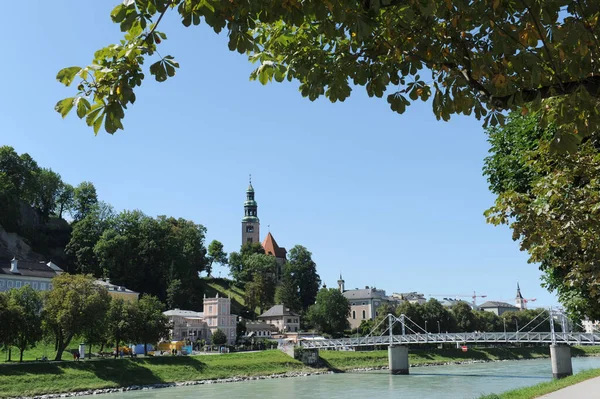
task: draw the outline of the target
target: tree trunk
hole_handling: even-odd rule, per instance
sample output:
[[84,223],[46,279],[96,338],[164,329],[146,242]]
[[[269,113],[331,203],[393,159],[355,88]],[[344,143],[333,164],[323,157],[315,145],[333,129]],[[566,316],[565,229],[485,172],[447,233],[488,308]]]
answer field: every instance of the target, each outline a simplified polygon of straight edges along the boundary
[[147,352],[147,344],[145,341],[144,346],[144,354],[146,357],[148,353]]
[[10,362],[11,360],[11,348],[9,345],[8,350],[8,360],[6,361]]
[[19,362],[22,363],[23,361],[23,359],[24,347],[21,349],[20,347],[20,358]]
[[64,342],[62,340],[62,333],[60,333],[59,336],[59,340],[57,352],[55,359],[55,361],[59,361],[62,360],[62,354],[69,344],[73,336],[71,335],[70,334]]

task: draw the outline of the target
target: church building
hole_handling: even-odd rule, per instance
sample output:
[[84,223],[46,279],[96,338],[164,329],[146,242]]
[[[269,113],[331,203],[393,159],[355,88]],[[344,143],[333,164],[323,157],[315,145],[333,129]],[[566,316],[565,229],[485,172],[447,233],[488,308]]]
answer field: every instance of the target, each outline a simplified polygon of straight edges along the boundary
[[[249,185],[246,191],[246,200],[244,203],[244,216],[242,220],[242,245],[249,243],[260,242],[260,221],[257,214],[257,203],[255,199],[255,192],[250,179]],[[269,232],[261,244],[267,255],[275,256],[278,267],[278,279],[281,275],[283,266],[287,261],[287,252],[285,248],[279,246],[270,232]]]

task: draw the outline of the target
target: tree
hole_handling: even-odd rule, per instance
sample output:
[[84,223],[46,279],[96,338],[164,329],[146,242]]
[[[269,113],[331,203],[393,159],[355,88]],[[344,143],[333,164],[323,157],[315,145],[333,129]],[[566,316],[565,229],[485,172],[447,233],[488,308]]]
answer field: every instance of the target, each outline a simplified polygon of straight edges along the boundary
[[86,275],[72,275],[64,273],[52,279],[53,287],[46,296],[43,315],[45,322],[53,333],[57,342],[57,351],[55,360],[61,360],[63,352],[74,336],[82,334],[94,323],[95,319],[106,312],[110,303],[110,296],[105,288],[95,284],[93,277]]
[[459,301],[452,306],[451,310],[456,321],[457,332],[472,332],[476,330],[477,324],[477,320],[476,316],[468,303],[464,301]]
[[350,312],[350,303],[339,290],[332,288],[323,288],[317,293],[316,303],[308,308],[307,316],[313,325],[323,332],[334,335],[341,335],[343,331],[349,328],[348,316]]
[[124,340],[135,340],[138,318],[138,309],[136,305],[130,302],[126,302],[121,298],[113,298],[107,311],[106,322],[107,320],[107,331],[108,335],[114,344],[115,350],[115,359],[119,354],[119,349],[120,343]]
[[280,304],[284,304],[290,309],[297,312],[300,311],[301,307],[299,296],[299,289],[297,284],[294,280],[290,275],[284,274],[283,278],[281,282],[277,287],[275,293],[275,303]]
[[18,318],[18,311],[9,300],[8,292],[0,292],[0,346],[5,349],[8,349],[8,361],[11,361],[11,347],[14,343],[16,339],[17,331],[13,326]]
[[503,331],[503,324],[501,320],[495,313],[486,311],[476,311],[475,314],[477,326],[477,330],[484,332],[494,332]]
[[276,275],[277,265],[276,258],[272,256],[258,253],[255,253],[247,258],[246,265],[246,273],[252,280],[246,284],[246,295],[248,305],[254,303],[263,311],[272,305],[274,300],[276,285]]
[[236,283],[242,286],[253,278],[252,277],[245,264],[250,256],[254,254],[265,254],[264,248],[262,247],[261,243],[246,243],[241,246],[240,252],[233,252],[230,254],[228,263],[230,268],[230,274]]
[[73,199],[74,203],[73,208],[73,217],[75,221],[81,220],[91,213],[93,212],[98,201],[96,189],[92,182],[84,181],[77,186],[74,190]]
[[26,349],[33,347],[42,338],[42,322],[41,318],[42,304],[42,299],[40,293],[32,288],[29,284],[20,288],[8,290],[8,305],[14,312],[10,326],[13,331],[13,344],[19,349],[20,353],[19,361],[23,362],[23,354]]
[[208,247],[208,257],[207,255],[208,264],[206,270],[209,277],[212,271],[212,267],[213,263],[217,263],[223,265],[227,265],[228,261],[227,257],[227,253],[223,249],[223,244],[217,240],[213,240]]
[[52,171],[51,169],[42,168],[37,171],[35,178],[37,186],[34,205],[40,212],[42,216],[42,220],[47,221],[50,215],[54,210],[56,206],[56,201],[62,181],[60,175]]
[[71,212],[73,208],[74,204],[74,190],[73,186],[67,183],[61,182],[56,193],[54,213],[60,218],[62,218],[64,212]]
[[216,345],[222,345],[227,343],[227,337],[223,331],[217,328],[213,333],[212,336],[212,343]]
[[136,341],[144,344],[144,354],[147,355],[147,344],[153,342],[157,342],[162,338],[168,337],[168,318],[163,314],[164,306],[157,297],[149,295],[144,295],[136,304],[138,308],[138,318],[135,323],[136,331]]
[[485,161],[484,173],[488,176],[491,191],[498,195],[495,204],[485,212],[488,222],[495,224],[510,224],[514,240],[519,240],[521,250],[529,252],[529,263],[538,263],[544,274],[544,285],[550,290],[556,290],[559,298],[570,314],[578,318],[589,317],[593,319],[600,318],[600,309],[596,306],[600,298],[600,292],[595,288],[600,280],[600,275],[594,266],[600,257],[600,244],[597,239],[600,233],[600,224],[598,220],[600,184],[597,178],[600,162],[599,142],[594,138],[583,142],[575,152],[561,153],[551,150],[553,130],[539,128],[539,115],[534,114],[527,116],[511,115],[506,127],[488,130],[492,153]]
[[437,300],[431,297],[426,303],[422,305],[423,315],[424,320],[426,320],[431,327],[430,329],[434,331],[435,326],[439,323],[439,331],[448,331],[450,332],[455,331],[456,325],[456,321],[453,316],[453,314],[449,311]]
[[412,101],[432,99],[433,112],[438,119],[448,120],[452,114],[473,114],[491,124],[503,122],[502,110],[543,109],[549,99],[554,105],[545,112],[544,120],[557,122],[564,134],[580,132],[575,138],[599,131],[600,115],[595,111],[600,93],[600,76],[596,75],[600,52],[597,16],[600,6],[596,0],[551,0],[540,2],[529,0],[503,0],[483,2],[424,0],[420,1],[378,0],[321,2],[274,2],[261,0],[244,2],[155,0],[139,2],[128,1],[115,7],[110,15],[114,23],[118,23],[125,36],[120,44],[107,46],[96,52],[91,65],[84,67],[68,67],[58,72],[57,79],[67,86],[77,81],[77,95],[58,102],[55,108],[63,117],[73,109],[97,134],[103,122],[106,132],[113,133],[123,128],[124,109],[137,98],[133,90],[142,84],[144,62],[154,56],[158,56],[148,70],[159,83],[173,76],[180,65],[169,55],[162,57],[156,49],[167,36],[157,29],[169,9],[176,9],[184,26],[198,25],[202,19],[217,33],[225,29],[229,38],[229,49],[248,54],[251,62],[260,63],[250,76],[264,84],[270,81],[298,80],[301,94],[312,100],[324,95],[332,101],[344,101],[352,91],[351,85],[364,86],[369,96],[381,97],[385,94],[392,110],[401,114]]
[[98,257],[94,251],[96,245],[104,233],[112,224],[115,216],[110,207],[104,207],[100,206],[95,208],[92,212],[85,217],[74,224],[69,243],[65,246],[65,253],[73,257],[76,268],[79,273],[91,274],[96,277],[101,277],[105,274],[101,266]]
[[284,270],[284,274],[289,276],[292,281],[298,288],[299,301],[303,310],[307,310],[309,306],[315,303],[315,300],[321,284],[321,280],[316,270],[316,265],[312,258],[312,254],[304,247],[300,245],[296,245],[288,252],[288,262],[285,266]]

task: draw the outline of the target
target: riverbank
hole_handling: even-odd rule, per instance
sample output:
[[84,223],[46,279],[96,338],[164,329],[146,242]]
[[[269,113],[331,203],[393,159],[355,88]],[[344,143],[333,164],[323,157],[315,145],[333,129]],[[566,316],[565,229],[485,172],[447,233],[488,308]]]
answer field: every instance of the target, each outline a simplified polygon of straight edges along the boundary
[[[0,365],[0,397],[28,397],[52,394],[74,393],[74,396],[123,390],[142,389],[221,382],[233,382],[254,379],[289,377],[355,370],[379,369],[387,367],[387,351],[353,352],[321,351],[324,368],[309,368],[277,350],[263,352],[175,357],[170,356],[129,359],[114,359],[74,362],[48,362]],[[466,352],[455,349],[421,351],[415,350],[410,353],[411,366],[448,364],[540,358],[550,356],[547,348],[472,349]],[[573,348],[573,355],[600,355],[600,347]]]
[[596,377],[600,377],[600,369],[590,369],[566,378],[542,383],[532,386],[508,391],[501,394],[493,394],[480,397],[480,399],[533,399],[562,389]]

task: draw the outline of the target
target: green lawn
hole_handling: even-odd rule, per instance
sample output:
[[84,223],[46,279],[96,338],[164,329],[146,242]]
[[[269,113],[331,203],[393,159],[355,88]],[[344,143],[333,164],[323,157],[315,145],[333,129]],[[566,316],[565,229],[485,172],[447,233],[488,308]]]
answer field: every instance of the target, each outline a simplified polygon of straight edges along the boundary
[[0,398],[16,396],[28,396],[51,393],[70,392],[83,390],[182,381],[224,378],[235,376],[248,376],[276,374],[304,370],[304,365],[277,350],[260,352],[234,354],[144,358],[132,359],[110,359],[78,362],[5,364],[0,365]]
[[591,378],[600,377],[600,369],[589,369],[581,372],[577,374],[563,379],[546,382],[536,385],[510,391],[497,395],[495,394],[483,396],[479,399],[533,399],[552,392],[559,390],[568,386],[573,385]]

